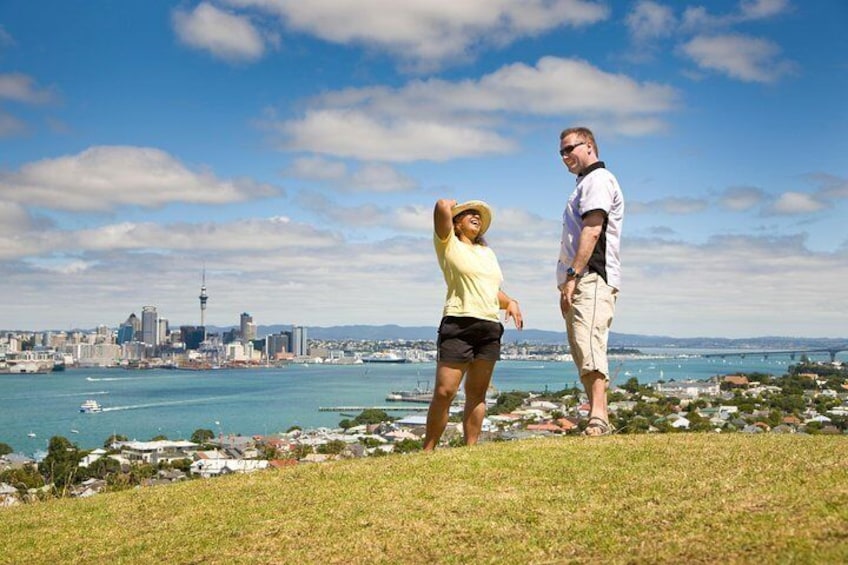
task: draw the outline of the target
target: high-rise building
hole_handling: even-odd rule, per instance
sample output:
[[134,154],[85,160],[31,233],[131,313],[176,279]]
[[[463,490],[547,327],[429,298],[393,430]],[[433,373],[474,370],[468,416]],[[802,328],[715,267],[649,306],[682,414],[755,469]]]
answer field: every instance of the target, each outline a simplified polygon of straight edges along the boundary
[[169,332],[169,325],[168,319],[162,318],[158,318],[158,339],[157,344],[163,344],[167,343],[168,339]]
[[274,359],[277,354],[281,353],[288,352],[289,348],[289,335],[285,332],[278,334],[273,334],[266,336],[266,343],[265,350],[267,358],[270,360]]
[[146,344],[155,346],[159,344],[158,312],[154,306],[144,306],[142,312],[142,329],[141,327],[142,337],[141,341]]
[[205,266],[202,273],[202,282],[201,291],[199,296],[200,304],[200,326],[204,333],[204,341],[206,337],[205,330],[206,326],[205,321],[205,313],[207,305],[208,296],[205,281]]
[[245,312],[240,315],[240,332],[242,341],[245,342],[256,340],[256,326],[253,322],[253,319],[251,315]]
[[127,319],[126,321],[119,326],[116,341],[118,345],[132,341],[136,338],[137,331],[138,331],[136,326],[140,326],[140,321],[133,312]]
[[292,326],[291,352],[296,356],[305,356],[308,354],[307,337],[307,331],[306,327],[300,326]]
[[180,331],[182,340],[187,350],[198,350],[205,337],[205,333],[203,328],[192,326],[181,326]]

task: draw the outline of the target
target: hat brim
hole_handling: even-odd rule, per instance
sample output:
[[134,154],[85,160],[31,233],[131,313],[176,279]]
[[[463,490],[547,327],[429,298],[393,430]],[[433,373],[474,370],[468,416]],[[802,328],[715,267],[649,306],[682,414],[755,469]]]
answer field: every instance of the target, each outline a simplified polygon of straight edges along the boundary
[[459,204],[452,207],[451,212],[451,217],[454,218],[459,214],[468,210],[475,210],[480,213],[481,221],[481,226],[479,235],[483,235],[489,228],[491,224],[493,215],[490,207],[486,202],[479,200],[472,200]]

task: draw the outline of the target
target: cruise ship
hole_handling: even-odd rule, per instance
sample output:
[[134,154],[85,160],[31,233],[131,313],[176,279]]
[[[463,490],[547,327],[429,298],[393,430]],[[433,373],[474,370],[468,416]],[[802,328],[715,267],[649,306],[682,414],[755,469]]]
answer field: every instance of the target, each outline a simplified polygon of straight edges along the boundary
[[90,413],[101,412],[102,408],[96,400],[89,399],[84,402],[80,405],[80,412],[85,413]]

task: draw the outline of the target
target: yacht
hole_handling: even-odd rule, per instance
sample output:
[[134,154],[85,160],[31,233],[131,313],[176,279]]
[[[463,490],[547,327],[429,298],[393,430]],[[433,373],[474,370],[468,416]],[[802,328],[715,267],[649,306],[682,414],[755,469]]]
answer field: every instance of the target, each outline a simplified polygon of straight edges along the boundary
[[102,408],[96,400],[89,399],[84,402],[80,405],[80,412],[85,413],[90,413],[101,412]]

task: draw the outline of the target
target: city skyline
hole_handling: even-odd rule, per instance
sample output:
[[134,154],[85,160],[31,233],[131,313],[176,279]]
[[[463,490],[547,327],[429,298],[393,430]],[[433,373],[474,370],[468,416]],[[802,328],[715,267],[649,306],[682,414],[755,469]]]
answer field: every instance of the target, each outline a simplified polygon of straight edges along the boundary
[[623,284],[614,326],[617,332],[643,335],[748,337],[778,335],[812,338],[845,335],[843,282],[848,279],[848,135],[848,41],[840,27],[848,18],[848,5],[840,1],[722,0],[705,4],[689,2],[555,0],[446,2],[218,0],[161,3],[8,1],[0,9],[0,327],[39,330],[115,325],[152,304],[174,325],[231,326],[243,311],[253,313],[259,326],[285,319],[302,326],[372,325],[437,326],[445,289],[432,246],[432,209],[436,198],[485,199],[495,212],[488,238],[501,263],[507,292],[521,302],[527,328],[562,332],[554,279],[562,210],[574,182],[556,152],[561,128],[588,125],[597,135],[601,158],[619,178],[626,200],[623,242]]

